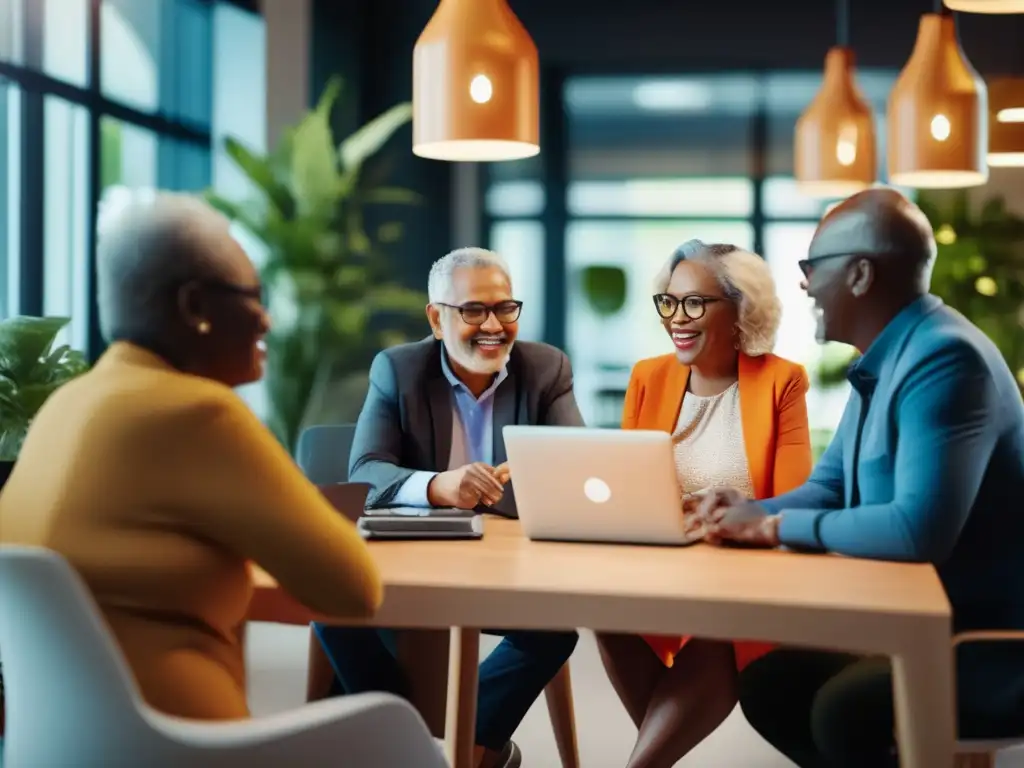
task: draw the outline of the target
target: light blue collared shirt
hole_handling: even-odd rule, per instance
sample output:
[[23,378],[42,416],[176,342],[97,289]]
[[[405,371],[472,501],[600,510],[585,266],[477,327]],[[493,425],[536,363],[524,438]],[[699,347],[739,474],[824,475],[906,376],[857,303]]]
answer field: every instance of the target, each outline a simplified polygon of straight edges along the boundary
[[[503,366],[495,377],[493,382],[478,398],[456,377],[449,364],[446,350],[442,348],[441,365],[444,376],[452,386],[453,431],[448,469],[453,469],[469,463],[480,462],[488,464],[493,463],[493,421],[494,393],[508,375],[507,367]],[[418,471],[411,475],[399,489],[393,501],[394,506],[429,507],[427,490],[430,482],[439,473],[426,471]]]

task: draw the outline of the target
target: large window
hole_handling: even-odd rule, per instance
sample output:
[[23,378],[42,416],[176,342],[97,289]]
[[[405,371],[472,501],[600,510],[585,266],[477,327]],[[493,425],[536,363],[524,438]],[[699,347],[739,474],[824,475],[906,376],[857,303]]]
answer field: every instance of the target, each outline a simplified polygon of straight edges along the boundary
[[[690,238],[730,243],[759,252],[769,261],[785,311],[775,352],[806,365],[813,378],[826,352],[816,340],[809,301],[801,289],[798,264],[828,203],[802,196],[792,176],[794,123],[820,87],[821,73],[737,73],[681,77],[577,77],[566,80],[563,95],[567,149],[563,156],[488,167],[484,194],[490,246],[504,253],[529,283],[516,285],[540,298],[554,271],[564,269],[564,345],[573,362],[577,397],[589,424],[617,424],[630,369],[637,360],[672,350],[650,303],[652,278],[677,246]],[[588,268],[599,266],[620,269],[627,285],[624,306],[614,314],[599,312],[584,288]],[[859,83],[878,115],[879,173],[884,178],[884,103],[897,73],[871,70],[859,73]],[[835,428],[848,392],[843,386],[826,389],[814,387],[808,400],[812,427],[824,430]],[[544,186],[545,163],[562,165],[565,219],[543,218],[551,191]],[[564,254],[548,264],[544,239],[556,227],[564,228]],[[530,327],[530,338],[546,326],[542,322]]]
[[19,302],[19,276],[20,228],[18,200],[20,193],[20,92],[18,88],[0,80],[0,317],[5,317],[18,312]]
[[539,156],[527,160],[497,164],[488,169],[491,183],[485,195],[484,206],[485,216],[491,223],[488,235],[490,248],[502,254],[509,262],[515,296],[524,303],[519,326],[519,338],[534,341],[544,339],[546,274],[545,267],[545,230],[541,218],[546,209],[546,191],[541,178],[541,162]]
[[[0,318],[14,313],[70,316],[66,340],[96,355],[101,349],[93,292],[96,213],[103,197],[125,188],[200,191],[210,185],[214,78],[214,41],[217,23],[233,21],[217,0],[0,0],[0,245]],[[257,105],[249,120],[263,121],[263,110]]]

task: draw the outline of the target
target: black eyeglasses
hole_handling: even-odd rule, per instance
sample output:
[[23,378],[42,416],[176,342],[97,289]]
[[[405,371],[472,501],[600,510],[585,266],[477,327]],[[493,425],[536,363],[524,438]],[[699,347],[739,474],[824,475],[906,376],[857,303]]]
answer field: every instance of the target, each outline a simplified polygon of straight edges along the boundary
[[455,305],[438,302],[434,304],[458,311],[463,321],[470,325],[479,326],[484,324],[492,313],[500,324],[509,324],[517,321],[521,313],[523,302],[515,300],[508,300],[491,305],[477,302],[471,302],[460,305]]
[[880,254],[850,253],[830,253],[798,261],[798,265],[805,278],[809,279],[815,267],[821,262],[843,257],[848,258],[858,258],[869,259]]
[[204,287],[212,290],[236,295],[251,298],[266,306],[266,294],[264,285],[248,286],[243,286],[228,281],[210,280],[206,280],[201,282]]
[[671,294],[663,293],[652,296],[659,315],[664,319],[669,319],[675,316],[681,305],[685,315],[692,320],[697,320],[704,317],[708,305],[725,299],[718,297],[692,294],[681,297],[677,297]]

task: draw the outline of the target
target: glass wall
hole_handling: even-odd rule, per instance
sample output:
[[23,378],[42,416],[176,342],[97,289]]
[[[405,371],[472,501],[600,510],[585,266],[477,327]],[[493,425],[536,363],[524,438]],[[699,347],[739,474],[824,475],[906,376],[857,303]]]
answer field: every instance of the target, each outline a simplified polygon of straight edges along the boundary
[[[94,355],[100,351],[92,286],[96,213],[103,198],[123,189],[203,190],[210,185],[214,79],[214,39],[218,24],[232,22],[231,14],[258,17],[213,0],[0,0],[0,204],[0,318],[16,313],[61,315],[71,318],[66,340]],[[245,119],[261,123],[265,118],[259,102]]]
[[546,274],[545,267],[545,229],[541,220],[546,208],[546,191],[542,176],[542,165],[540,156],[521,161],[493,164],[488,169],[488,176],[491,182],[486,191],[484,202],[485,217],[491,221],[488,235],[490,248],[504,255],[509,262],[513,283],[513,291],[517,298],[524,302],[520,323],[519,338],[536,341],[544,339]]
[[[776,353],[805,364],[813,378],[825,352],[815,339],[808,300],[801,289],[798,265],[827,203],[801,196],[792,176],[794,123],[821,85],[819,72],[714,74],[682,77],[573,77],[564,82],[566,157],[545,158],[545,162],[566,164],[565,221],[546,224],[565,227],[565,347],[573,362],[577,396],[589,424],[617,425],[630,368],[639,359],[672,350],[650,301],[652,279],[676,246],[693,237],[758,250],[771,265],[785,310]],[[528,292],[540,303],[552,270],[562,266],[545,261],[545,190],[542,164],[535,159],[525,163],[495,164],[488,168],[484,203],[491,247],[504,253],[528,283],[518,282],[517,293]],[[586,294],[584,275],[594,265],[621,270],[627,287],[621,310],[608,314]],[[858,79],[878,118],[880,178],[884,178],[884,104],[897,72],[862,71]],[[838,421],[848,390],[814,388],[809,400],[812,427],[829,431]],[[530,328],[530,339],[543,330],[543,321]]]

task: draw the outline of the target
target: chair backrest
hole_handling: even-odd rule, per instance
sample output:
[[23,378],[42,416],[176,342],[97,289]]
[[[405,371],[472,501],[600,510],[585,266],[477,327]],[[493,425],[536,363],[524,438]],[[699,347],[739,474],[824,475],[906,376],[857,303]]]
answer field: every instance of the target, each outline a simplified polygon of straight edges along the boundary
[[321,425],[309,427],[301,433],[297,448],[297,461],[303,472],[312,483],[321,485],[347,482],[349,461],[355,432],[355,424],[344,425]]
[[3,655],[7,721],[4,747],[9,766],[18,766],[17,755],[40,754],[39,746],[68,740],[87,755],[92,744],[107,742],[137,728],[142,695],[96,604],[80,577],[60,555],[44,548],[0,545],[0,647]]

